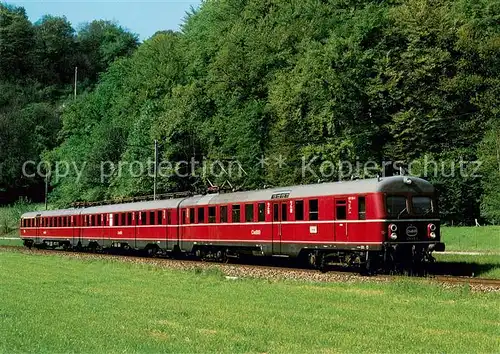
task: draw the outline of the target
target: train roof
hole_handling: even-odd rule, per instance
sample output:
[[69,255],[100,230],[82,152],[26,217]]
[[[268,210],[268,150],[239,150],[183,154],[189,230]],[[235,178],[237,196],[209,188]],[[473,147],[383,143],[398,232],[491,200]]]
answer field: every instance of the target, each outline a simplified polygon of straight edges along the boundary
[[417,177],[401,176],[394,176],[378,179],[363,179],[348,181],[272,188],[261,190],[227,193],[200,195],[184,198],[129,203],[99,206],[86,208],[33,212],[24,214],[23,219],[38,216],[62,216],[84,214],[94,214],[149,210],[183,207],[198,205],[240,203],[262,201],[272,199],[274,195],[283,194],[288,198],[305,198],[332,195],[367,194],[380,192],[385,193],[405,193],[410,192],[422,194],[434,193],[435,189],[430,182]]
[[433,185],[427,181],[417,177],[403,176],[393,176],[384,178],[362,179],[347,181],[284,187],[272,188],[261,190],[230,193],[225,193],[191,197],[184,199],[181,203],[182,207],[193,205],[223,204],[262,201],[272,199],[273,195],[284,194],[290,199],[316,197],[331,195],[365,194],[381,192],[382,193],[404,193],[409,192],[426,194],[435,192]]

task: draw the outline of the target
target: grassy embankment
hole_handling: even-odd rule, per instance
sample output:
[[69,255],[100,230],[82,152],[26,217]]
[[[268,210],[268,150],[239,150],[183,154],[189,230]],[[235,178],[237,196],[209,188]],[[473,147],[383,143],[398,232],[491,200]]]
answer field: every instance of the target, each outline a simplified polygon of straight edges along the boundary
[[114,261],[81,259],[0,251],[0,297],[2,301],[0,312],[1,341],[0,352],[28,351],[33,352],[144,352],[367,352],[497,352],[500,344],[498,335],[500,295],[491,293],[472,293],[465,287],[448,289],[419,280],[403,280],[390,283],[334,283],[324,284],[295,281],[272,281],[248,279],[228,280],[216,272],[207,273],[156,268],[150,265],[125,263]]

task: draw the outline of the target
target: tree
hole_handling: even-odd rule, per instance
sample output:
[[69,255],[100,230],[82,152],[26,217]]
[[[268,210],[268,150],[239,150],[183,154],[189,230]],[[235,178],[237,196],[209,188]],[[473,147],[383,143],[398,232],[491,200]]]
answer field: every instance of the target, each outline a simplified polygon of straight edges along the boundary
[[126,56],[130,56],[138,46],[138,36],[127,31],[114,22],[100,20],[96,20],[82,26],[79,30],[77,36],[77,41],[79,48],[79,65],[82,78],[88,80],[92,83],[97,81],[98,74],[102,72],[115,60],[120,57]]
[[31,74],[32,59],[32,50],[34,33],[33,28],[27,17],[24,9],[20,7],[16,7],[0,3],[0,80],[17,80],[27,75]]

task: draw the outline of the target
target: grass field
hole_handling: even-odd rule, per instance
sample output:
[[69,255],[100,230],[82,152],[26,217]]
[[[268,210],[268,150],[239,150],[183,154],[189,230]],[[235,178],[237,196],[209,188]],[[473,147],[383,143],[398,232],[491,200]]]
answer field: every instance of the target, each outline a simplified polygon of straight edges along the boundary
[[500,226],[486,226],[482,227],[441,227],[441,238],[446,245],[446,249],[449,251],[470,251],[487,252],[500,253]]
[[0,329],[0,352],[190,352],[319,352],[326,353],[349,352],[458,352],[498,352],[500,341],[498,334],[500,323],[500,295],[491,293],[472,293],[465,287],[450,289],[420,281],[404,280],[386,284],[374,283],[335,283],[325,284],[289,281],[272,281],[248,279],[228,280],[216,272],[211,273],[162,269],[147,265],[98,260],[86,260],[54,256],[31,255],[0,251]]

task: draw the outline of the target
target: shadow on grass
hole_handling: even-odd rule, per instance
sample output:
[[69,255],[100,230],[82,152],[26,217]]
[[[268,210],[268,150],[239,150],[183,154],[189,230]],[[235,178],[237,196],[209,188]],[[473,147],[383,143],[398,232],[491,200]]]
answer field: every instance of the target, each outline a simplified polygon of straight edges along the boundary
[[428,265],[428,273],[435,275],[441,275],[464,276],[473,276],[477,277],[490,272],[495,269],[500,268],[499,264],[488,263],[462,262],[438,262]]

